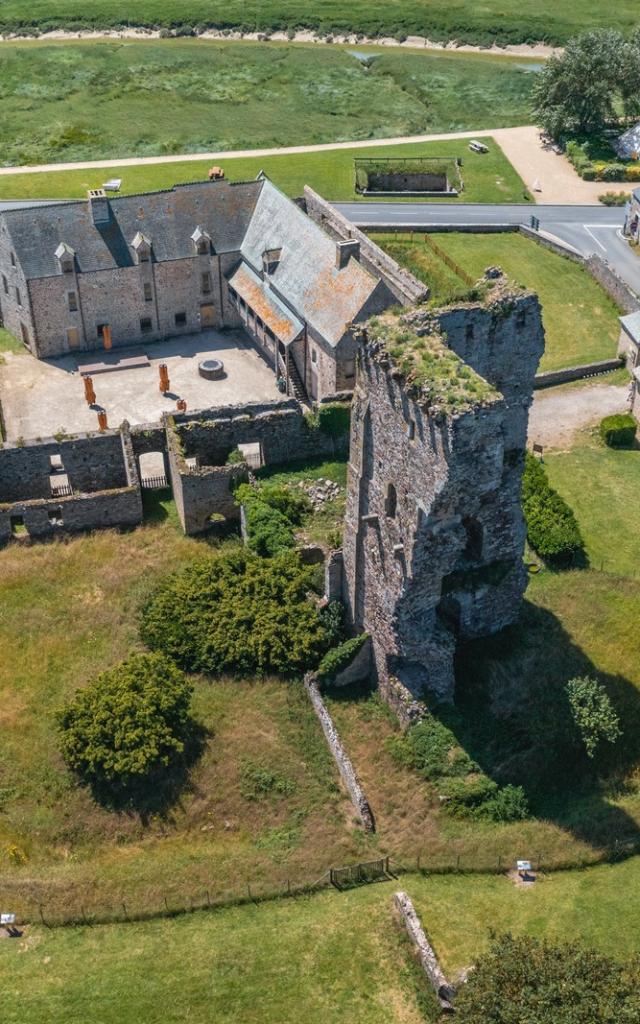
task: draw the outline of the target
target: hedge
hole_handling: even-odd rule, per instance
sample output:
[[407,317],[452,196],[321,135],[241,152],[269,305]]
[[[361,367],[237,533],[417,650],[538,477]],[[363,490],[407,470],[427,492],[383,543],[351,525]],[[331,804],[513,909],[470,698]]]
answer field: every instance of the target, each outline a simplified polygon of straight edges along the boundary
[[637,422],[634,416],[630,414],[616,414],[605,417],[600,424],[599,431],[602,439],[610,448],[628,448],[633,447],[635,441],[637,429]]
[[327,684],[332,683],[340,672],[347,668],[362,648],[368,639],[368,634],[364,633],[347,640],[331,650],[324,656],[317,670],[317,675],[320,681]]
[[314,413],[307,414],[307,422],[312,429],[318,429],[326,435],[335,438],[343,437],[349,433],[350,425],[351,408],[349,404],[336,402],[318,406]]
[[526,522],[528,540],[532,548],[543,558],[553,564],[561,565],[569,563],[575,556],[585,548],[579,527],[572,510],[565,501],[549,484],[543,465],[528,452],[523,477],[523,510]]

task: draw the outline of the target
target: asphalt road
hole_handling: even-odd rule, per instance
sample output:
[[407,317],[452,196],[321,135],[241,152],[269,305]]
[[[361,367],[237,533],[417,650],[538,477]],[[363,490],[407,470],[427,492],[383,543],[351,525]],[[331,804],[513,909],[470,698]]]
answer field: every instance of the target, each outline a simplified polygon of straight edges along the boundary
[[600,206],[506,205],[430,203],[359,202],[346,204],[336,203],[338,209],[358,226],[371,228],[388,226],[431,230],[470,225],[477,227],[507,224],[531,224],[532,215],[538,218],[541,230],[570,246],[585,257],[595,252],[609,264],[630,287],[640,294],[640,260],[621,235],[624,218],[624,208],[609,208]]
[[[382,228],[386,226],[413,228],[423,230],[453,227],[517,224],[530,225],[532,215],[538,218],[541,231],[546,232],[585,256],[596,253],[609,264],[628,285],[640,295],[640,260],[621,235],[625,208],[608,208],[600,206],[583,206],[462,204],[411,202],[358,202],[354,203],[335,203],[336,207],[356,225],[369,228]],[[22,201],[0,201],[0,210],[40,205],[43,201]]]

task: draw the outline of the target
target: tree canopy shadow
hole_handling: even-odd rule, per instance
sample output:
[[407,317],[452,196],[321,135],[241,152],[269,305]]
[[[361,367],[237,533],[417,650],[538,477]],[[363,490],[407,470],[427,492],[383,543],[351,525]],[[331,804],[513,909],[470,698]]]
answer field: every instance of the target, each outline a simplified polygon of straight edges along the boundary
[[206,745],[212,734],[202,723],[192,720],[184,739],[184,750],[165,768],[159,769],[142,780],[124,780],[118,785],[89,781],[89,788],[96,803],[109,810],[138,815],[145,826],[152,816],[166,817],[190,788],[191,771],[202,755]]
[[[640,829],[634,819],[611,800],[628,792],[630,772],[640,760],[640,691],[624,676],[603,673],[571,638],[558,618],[550,611],[525,600],[519,623],[492,637],[461,643],[456,656],[456,705],[433,707],[433,714],[451,729],[460,745],[490,778],[503,785],[509,783],[523,786],[533,815],[550,820],[594,848],[611,847],[618,843],[640,840]],[[578,738],[565,689],[568,680],[588,676],[602,683],[619,715],[623,736],[614,744],[602,743],[595,758],[590,760]]]

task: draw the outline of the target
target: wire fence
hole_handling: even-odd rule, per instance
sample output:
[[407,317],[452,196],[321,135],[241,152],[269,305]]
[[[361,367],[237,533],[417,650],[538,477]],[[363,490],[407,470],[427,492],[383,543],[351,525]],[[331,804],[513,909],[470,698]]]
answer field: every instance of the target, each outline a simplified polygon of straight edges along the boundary
[[[142,901],[130,897],[103,904],[79,900],[74,903],[65,898],[59,902],[20,900],[21,906],[9,906],[10,899],[4,896],[1,911],[16,911],[16,925],[39,923],[50,928],[69,926],[121,923],[176,917],[195,912],[262,903],[313,894],[330,888],[341,891],[368,884],[393,880],[404,874],[435,875],[496,875],[505,874],[516,867],[516,857],[502,853],[479,855],[470,852],[438,857],[421,850],[409,856],[384,856],[375,860],[330,868],[315,880],[296,882],[288,878],[246,883],[235,891],[218,894],[212,889],[200,888],[189,894],[171,894]],[[590,851],[581,857],[548,856],[543,849],[519,851],[527,856],[535,872],[578,870],[605,863],[615,863],[640,853],[640,838],[625,842],[617,841],[610,847]]]

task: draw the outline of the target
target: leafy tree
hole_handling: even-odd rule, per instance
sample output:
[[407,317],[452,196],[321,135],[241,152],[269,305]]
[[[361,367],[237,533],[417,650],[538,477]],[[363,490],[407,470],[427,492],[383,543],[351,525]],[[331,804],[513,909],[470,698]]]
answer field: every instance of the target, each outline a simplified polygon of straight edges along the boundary
[[213,674],[230,673],[242,676],[273,673],[294,676],[316,665],[328,647],[329,635],[320,612],[308,598],[313,580],[313,570],[302,566],[298,553],[288,552],[267,560],[239,548],[224,555],[196,562],[164,580],[151,597],[143,611],[141,637],[150,648],[164,652],[186,670]]
[[570,679],[566,687],[573,720],[579,732],[588,756],[593,759],[601,740],[613,744],[621,735],[619,717],[613,706],[609,697],[601,683],[588,677]]
[[495,941],[488,952],[481,957],[456,997],[457,1024],[636,1024],[640,1019],[640,959],[619,963],[593,950],[576,945],[555,945],[528,937],[517,938],[506,934]]
[[539,125],[553,138],[602,132],[607,123],[615,119],[616,113],[615,106],[616,98],[621,94],[626,72],[633,64],[636,48],[633,43],[627,43],[620,33],[614,30],[602,29],[587,32],[570,39],[562,55],[551,57],[537,76],[533,92],[534,114]]
[[74,697],[58,714],[62,754],[67,765],[83,780],[101,792],[130,793],[169,772],[183,757],[192,726],[190,711],[192,688],[182,672],[162,654],[133,654],[115,667],[102,673],[84,689],[78,691]]

